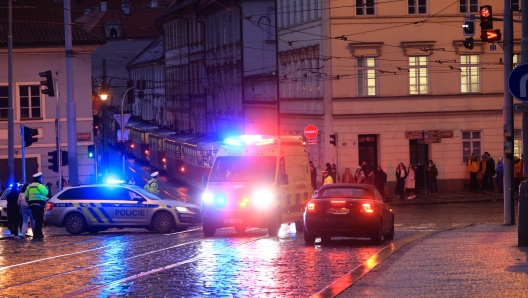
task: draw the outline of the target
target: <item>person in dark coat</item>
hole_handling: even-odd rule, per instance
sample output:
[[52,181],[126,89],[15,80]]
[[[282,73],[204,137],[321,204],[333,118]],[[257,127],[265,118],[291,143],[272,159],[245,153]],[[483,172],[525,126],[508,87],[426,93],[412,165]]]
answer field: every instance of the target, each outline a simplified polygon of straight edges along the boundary
[[387,181],[387,175],[379,165],[377,168],[375,182],[375,186],[378,190],[383,198],[384,200],[385,198],[385,185]]
[[311,186],[314,192],[317,188],[316,178],[317,176],[317,171],[312,162],[313,161],[309,161],[310,171],[311,182]]
[[432,160],[429,160],[429,165],[427,169],[426,168],[428,183],[429,181],[429,189],[432,195],[433,194],[438,194],[438,186],[437,184],[438,170],[436,166]]
[[18,235],[19,227],[19,221],[20,209],[18,205],[19,187],[17,183],[14,183],[10,191],[6,197],[7,207],[8,227],[11,233],[11,237],[17,239],[21,239]]
[[486,168],[486,177],[487,181],[488,191],[493,192],[494,190],[494,184],[493,177],[495,174],[495,162],[494,160],[488,152],[485,152],[486,157],[487,155]]
[[408,173],[407,172],[406,168],[403,163],[399,163],[398,167],[396,170],[396,184],[395,193],[400,196],[399,198],[400,200],[404,200],[405,190],[405,177],[406,179]]

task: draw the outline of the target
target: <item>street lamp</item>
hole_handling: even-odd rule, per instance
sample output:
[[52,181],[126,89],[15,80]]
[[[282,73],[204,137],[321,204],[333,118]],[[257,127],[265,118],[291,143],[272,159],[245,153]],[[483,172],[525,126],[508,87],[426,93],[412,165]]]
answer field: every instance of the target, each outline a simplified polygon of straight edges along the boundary
[[99,95],[102,101],[103,113],[102,117],[103,117],[102,121],[103,129],[103,144],[102,157],[102,161],[104,168],[105,172],[107,170],[108,164],[108,148],[107,123],[108,123],[107,116],[107,107],[106,100],[108,99],[108,95],[106,90],[102,90],[102,93]]
[[108,97],[108,94],[102,93],[104,94],[100,94],[100,97],[102,101],[106,101]]

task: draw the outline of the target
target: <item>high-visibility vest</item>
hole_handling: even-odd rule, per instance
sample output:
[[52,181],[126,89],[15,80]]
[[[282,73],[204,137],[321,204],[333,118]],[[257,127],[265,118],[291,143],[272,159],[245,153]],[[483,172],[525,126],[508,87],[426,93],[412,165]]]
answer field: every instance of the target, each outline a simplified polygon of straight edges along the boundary
[[24,194],[28,201],[46,201],[48,193],[48,189],[42,184],[37,182],[32,182],[27,188]]
[[155,178],[151,178],[143,188],[150,192],[154,194],[157,194],[158,192],[158,184],[156,179]]

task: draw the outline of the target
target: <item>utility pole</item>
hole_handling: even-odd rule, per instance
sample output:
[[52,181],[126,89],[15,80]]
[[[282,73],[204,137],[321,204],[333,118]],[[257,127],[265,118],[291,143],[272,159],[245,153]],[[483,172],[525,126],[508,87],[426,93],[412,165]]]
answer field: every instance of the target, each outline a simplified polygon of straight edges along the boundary
[[57,160],[58,158],[58,182],[59,180],[58,189],[59,191],[62,190],[62,166],[63,160],[62,162],[61,141],[60,115],[59,96],[60,92],[59,91],[58,85],[58,81],[56,78],[54,81],[56,93],[55,95],[56,97],[56,140],[57,138],[56,145],[56,146],[58,154]]
[[[526,180],[526,175],[528,172],[528,165],[525,161],[523,170],[524,176],[520,187],[519,208],[518,242],[518,246],[524,247],[528,245],[528,180]],[[522,0],[521,4],[522,10],[522,27],[521,50],[521,64],[527,64],[528,62],[528,0]],[[523,112],[522,119],[522,126],[523,158],[525,154],[528,158],[528,112]]]
[[[107,171],[108,165],[109,158],[108,160],[108,139],[107,131],[108,133],[107,127],[108,123],[107,116],[108,118],[107,111],[107,100],[103,100],[102,105],[103,110],[102,115],[103,137],[103,149],[101,153],[103,168],[103,172]],[[109,96],[107,88],[106,59],[103,59],[102,80],[102,92]]]
[[7,185],[10,185],[14,183],[14,125],[13,102],[13,76],[12,53],[12,42],[13,44],[12,35],[12,0],[8,0],[8,178]]
[[65,40],[66,79],[67,95],[67,101],[66,105],[67,111],[67,115],[68,159],[69,159],[68,164],[70,185],[74,186],[78,184],[79,179],[78,172],[77,139],[76,114],[76,106],[74,101],[73,80],[73,56],[74,54],[72,44],[71,19],[71,9],[70,0],[64,0],[64,18]]
[[504,169],[504,225],[515,225],[514,204],[514,190],[513,167],[513,146],[514,138],[513,111],[512,107],[513,103],[513,97],[507,88],[510,74],[513,67],[513,17],[511,9],[511,0],[504,0],[504,11],[503,15],[504,21],[503,23],[504,27],[503,43],[504,57],[503,71],[504,85],[504,104],[503,108],[504,140],[505,147],[503,153],[504,159],[503,163]]

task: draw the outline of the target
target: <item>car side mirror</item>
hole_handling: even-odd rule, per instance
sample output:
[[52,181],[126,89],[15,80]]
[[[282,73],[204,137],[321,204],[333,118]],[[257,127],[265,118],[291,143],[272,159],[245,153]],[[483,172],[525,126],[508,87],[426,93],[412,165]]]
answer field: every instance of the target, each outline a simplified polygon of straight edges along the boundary
[[202,184],[205,185],[207,184],[208,180],[208,174],[204,174],[202,177]]
[[285,185],[289,184],[288,180],[288,176],[285,172],[284,174],[280,174],[280,184],[284,184]]

